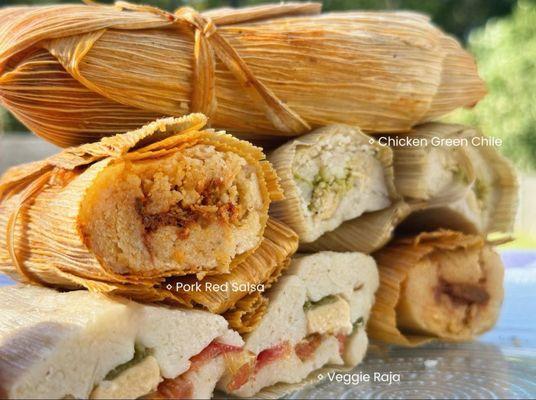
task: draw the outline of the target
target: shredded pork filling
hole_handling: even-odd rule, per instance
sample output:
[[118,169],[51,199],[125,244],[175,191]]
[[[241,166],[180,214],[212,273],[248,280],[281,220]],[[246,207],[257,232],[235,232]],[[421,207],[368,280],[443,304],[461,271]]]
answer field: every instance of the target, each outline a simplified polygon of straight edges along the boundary
[[232,258],[255,247],[261,239],[263,203],[256,170],[243,158],[235,153],[220,151],[209,145],[199,144],[176,152],[164,158],[130,162],[121,161],[110,165],[101,172],[85,199],[82,215],[82,225],[88,244],[93,251],[118,273],[168,271],[196,272],[213,269],[226,270]]
[[493,266],[494,262],[490,254],[477,251],[458,250],[454,252],[437,253],[423,260],[410,271],[402,287],[402,291],[397,309],[397,325],[407,332],[444,335],[462,338],[484,330],[488,326],[493,323],[502,297],[501,280],[502,269]]
[[390,205],[389,195],[381,162],[376,157],[376,150],[370,146],[357,143],[350,135],[339,134],[332,137],[316,146],[305,146],[297,148],[293,167],[294,178],[301,198],[303,213],[310,223],[323,233],[334,229],[344,221],[358,217],[365,212],[380,210]]
[[437,295],[446,294],[452,301],[463,305],[480,304],[484,304],[489,300],[490,296],[486,289],[482,285],[478,284],[456,283],[451,283],[441,280],[437,288]]

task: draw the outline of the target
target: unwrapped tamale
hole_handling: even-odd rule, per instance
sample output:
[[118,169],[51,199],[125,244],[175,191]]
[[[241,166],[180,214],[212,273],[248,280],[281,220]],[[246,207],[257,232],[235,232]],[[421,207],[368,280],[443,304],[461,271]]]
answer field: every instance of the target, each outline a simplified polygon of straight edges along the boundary
[[[380,144],[354,127],[338,124],[324,127],[289,142],[273,151],[268,157],[280,177],[285,199],[272,203],[270,210],[271,215],[287,224],[299,234],[301,250],[335,250],[339,251],[350,250],[369,252],[374,250],[388,238],[390,233],[385,227],[390,226],[391,218],[396,219],[401,212],[393,181],[392,154],[389,148]],[[392,208],[393,212],[380,211]]]
[[368,326],[368,333],[371,338],[389,343],[404,345],[416,345],[434,338],[458,341],[469,340],[493,327],[498,316],[503,298],[503,282],[504,268],[499,255],[480,236],[463,234],[455,231],[439,230],[412,237],[398,238],[384,248],[374,254],[380,274],[380,284]]
[[180,399],[211,399],[217,381],[225,371],[225,353],[240,352],[243,342],[237,333],[229,329],[225,320],[220,316],[197,310],[172,309],[162,306],[144,305],[116,297],[81,290],[63,293],[50,289],[27,285],[0,287],[0,398],[5,399],[135,399],[141,398]]
[[473,59],[456,41],[432,25],[427,17],[407,12],[351,12],[316,15],[321,11],[318,3],[285,4],[202,15],[189,8],[182,8],[171,14],[155,8],[119,2],[115,5],[66,5],[6,8],[0,11],[0,101],[35,133],[60,146],[67,146],[95,140],[112,132],[123,132],[161,116],[179,116],[192,112],[202,112],[210,117],[212,126],[255,137],[292,136],[332,123],[345,123],[357,126],[367,132],[400,132],[460,107],[473,105],[486,93]]
[[[25,281],[69,288],[83,286],[96,290],[122,292],[132,290],[131,297],[154,297],[154,287],[162,284],[166,278],[195,274],[199,280],[206,275],[220,275],[240,267],[261,245],[274,250],[268,255],[280,261],[295,250],[296,237],[274,222],[268,230],[270,235],[264,238],[270,200],[282,198],[276,176],[260,149],[224,133],[202,129],[207,119],[199,113],[184,117],[158,120],[135,131],[103,139],[97,143],[67,149],[45,160],[12,168],[0,179],[0,270]],[[259,265],[267,259],[258,254],[251,262],[258,263],[257,274],[249,274],[259,283],[269,278],[279,266],[267,265],[268,273]],[[279,240],[289,240],[291,245],[273,245]]]
[[415,211],[404,222],[401,228],[415,232],[440,228],[447,228],[472,233],[510,232],[513,228],[518,202],[518,183],[514,167],[496,148],[494,138],[485,137],[473,128],[454,124],[429,123],[416,128],[407,136],[394,135],[380,139],[385,144],[393,144],[395,185],[400,194],[409,202],[415,204]]
[[294,384],[300,384],[312,373],[323,367],[355,367],[364,358],[368,345],[367,334],[365,328],[374,299],[374,294],[378,286],[378,273],[373,257],[354,252],[321,252],[310,255],[299,255],[294,258],[288,271],[267,293],[270,301],[265,314],[256,328],[244,336],[245,344],[242,354],[229,354],[226,372],[218,384],[219,388],[235,396],[260,398],[266,390],[270,392],[269,398],[280,398]]

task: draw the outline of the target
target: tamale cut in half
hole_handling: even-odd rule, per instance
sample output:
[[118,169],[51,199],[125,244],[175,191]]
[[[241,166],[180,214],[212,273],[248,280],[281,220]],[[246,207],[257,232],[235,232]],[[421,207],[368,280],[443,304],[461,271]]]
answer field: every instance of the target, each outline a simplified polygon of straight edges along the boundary
[[35,133],[56,144],[65,147],[97,140],[111,132],[125,132],[162,116],[180,116],[193,112],[201,112],[210,117],[212,126],[243,134],[253,139],[295,136],[328,124],[343,123],[358,126],[366,132],[405,132],[415,125],[435,118],[460,107],[471,107],[483,97],[485,89],[473,59],[456,41],[431,24],[426,16],[404,12],[352,12],[320,14],[321,3],[293,3],[200,14],[186,7],[170,13],[151,7],[120,2],[115,5],[64,5],[6,8],[0,11],[0,102]]
[[418,345],[434,338],[455,341],[470,340],[492,328],[498,317],[503,298],[503,282],[504,268],[500,257],[494,250],[481,236],[464,234],[456,231],[440,230],[422,233],[417,236],[396,239],[387,246],[374,254],[380,274],[380,286],[376,294],[376,299],[368,325],[368,333],[371,338],[385,342],[402,345]]
[[511,162],[499,153],[492,141],[473,128],[455,124],[429,123],[417,127],[407,136],[390,136],[390,140],[410,139],[417,140],[413,145],[393,145],[395,185],[398,191],[415,211],[403,223],[400,229],[413,232],[429,231],[440,228],[446,228],[471,233],[507,233],[512,231],[518,204],[518,182],[515,170]]
[[395,209],[399,207],[393,182],[392,153],[388,147],[379,145],[375,140],[350,125],[337,124],[324,127],[289,142],[273,151],[268,157],[280,177],[285,199],[271,204],[270,212],[273,217],[285,223],[299,234],[301,249],[314,251],[323,250],[354,250],[369,252],[375,248],[370,248],[371,244],[381,245],[389,237],[384,230],[371,228],[371,225],[382,227],[390,225],[385,221],[396,217],[397,211],[386,215],[373,212],[391,208]]
[[[241,268],[249,271],[248,279],[267,280],[284,265],[285,258],[295,251],[297,239],[292,231],[275,221],[268,223],[269,201],[282,198],[276,176],[260,149],[224,133],[203,129],[207,118],[201,114],[193,114],[186,117],[161,119],[134,131],[103,139],[99,142],[67,149],[45,160],[12,168],[0,179],[0,271],[26,281],[68,288],[84,286],[94,290],[122,293],[138,299],[179,301],[188,305],[200,304],[209,308],[203,300],[196,302],[186,296],[166,289],[165,280],[188,275],[201,279],[207,276],[220,276]],[[249,262],[256,263],[255,270],[243,266]]]
[[217,381],[224,374],[226,354],[241,351],[243,341],[237,333],[229,329],[224,318],[204,311],[165,307],[161,305],[141,304],[121,298],[82,290],[63,292],[31,285],[8,285],[0,288],[0,398],[5,399],[89,399],[93,400],[118,399],[207,399],[211,398]]
[[280,398],[305,383],[317,382],[318,373],[326,373],[333,368],[350,369],[360,363],[364,357],[368,346],[367,334],[365,328],[374,299],[374,294],[378,286],[378,273],[374,259],[370,256],[355,252],[319,252],[314,254],[295,256],[285,274],[267,293],[270,300],[267,310],[256,329],[243,336],[245,343],[243,352],[230,354],[227,368],[218,385],[220,389],[234,396],[261,398]]

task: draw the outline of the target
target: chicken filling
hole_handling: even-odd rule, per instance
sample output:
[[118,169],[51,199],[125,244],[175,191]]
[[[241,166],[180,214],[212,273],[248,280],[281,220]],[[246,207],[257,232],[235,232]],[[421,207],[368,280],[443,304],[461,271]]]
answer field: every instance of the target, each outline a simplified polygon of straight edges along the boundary
[[[493,172],[486,164],[481,154],[475,149],[471,147],[465,147],[464,150],[470,159],[476,174],[476,177],[472,183],[471,187],[464,198],[449,205],[465,215],[483,228],[488,224],[490,205],[495,201],[493,197],[494,193],[490,190],[493,186]],[[433,148],[430,154],[430,161],[427,166],[426,175],[426,179],[429,197],[433,198],[448,190],[455,183],[470,184],[469,178],[466,170],[459,164],[458,155],[459,149],[445,149]]]
[[390,205],[390,201],[382,164],[377,157],[377,150],[370,146],[357,143],[350,135],[339,134],[329,138],[329,142],[322,143],[318,146],[303,146],[297,148],[293,168],[293,174],[301,200],[303,214],[314,225],[325,231],[333,230],[337,226],[344,221],[358,217],[365,212],[373,211],[385,208]]

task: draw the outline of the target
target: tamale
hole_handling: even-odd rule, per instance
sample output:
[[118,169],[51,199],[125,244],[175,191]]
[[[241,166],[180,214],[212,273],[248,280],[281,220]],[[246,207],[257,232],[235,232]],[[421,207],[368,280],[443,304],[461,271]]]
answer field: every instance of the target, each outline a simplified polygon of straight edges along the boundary
[[368,325],[368,333],[371,338],[385,342],[402,345],[418,345],[434,338],[457,341],[470,340],[492,328],[497,319],[503,299],[503,282],[504,268],[499,255],[493,249],[481,236],[469,235],[454,231],[440,230],[420,234],[414,237],[399,238],[373,255],[377,262],[380,275],[380,287],[376,294],[376,299]]
[[[219,388],[235,396],[260,398],[260,389],[266,389],[272,394],[271,398],[281,398],[283,387],[273,388],[276,384],[287,386],[303,382],[309,375],[323,367],[354,367],[364,359],[368,344],[365,328],[374,299],[374,294],[378,286],[378,273],[373,257],[354,252],[320,252],[312,255],[298,255],[294,257],[287,272],[268,292],[269,303],[265,314],[256,328],[243,336],[245,344],[242,357],[235,361],[227,363],[228,368],[218,384]],[[274,392],[279,392],[279,396],[273,396]]]
[[[159,398],[211,399],[217,381],[225,370],[225,352],[239,352],[244,342],[237,333],[228,329],[226,321],[220,316],[197,310],[172,309],[159,305],[145,305],[120,298],[81,290],[62,293],[51,289],[27,285],[0,287],[0,398],[5,399],[129,399],[144,398],[155,391]],[[174,385],[181,384],[180,390],[172,390]]]
[[358,126],[366,132],[400,132],[460,107],[472,107],[485,93],[484,84],[478,76],[474,60],[456,41],[432,25],[426,16],[405,12],[349,12],[318,15],[321,6],[317,3],[284,4],[202,15],[189,8],[182,8],[171,14],[155,8],[119,2],[115,5],[66,5],[6,8],[0,11],[0,102],[38,135],[61,146],[75,145],[116,132],[128,131],[138,124],[163,116],[180,116],[193,112],[202,112],[210,117],[212,126],[258,138],[294,136],[324,125],[342,123]]
[[[285,223],[299,234],[302,250],[340,250],[338,244],[341,240],[338,229],[344,222],[353,227],[361,224],[361,217],[389,207],[396,203],[397,197],[393,181],[392,154],[388,147],[382,146],[356,128],[346,125],[339,124],[324,127],[289,142],[273,151],[268,157],[280,177],[285,199],[272,203],[270,212],[273,217]],[[359,248],[359,232],[351,233],[348,228],[341,228],[346,231],[343,236],[349,245],[342,250],[371,250]],[[367,229],[368,243],[371,241],[370,229]],[[377,226],[384,224],[377,221]]]
[[[154,287],[164,282],[165,278],[195,274],[198,278],[226,273],[242,263],[264,242],[263,236],[267,222],[269,201],[282,198],[276,176],[260,149],[224,133],[202,129],[207,119],[199,113],[185,117],[158,120],[135,131],[103,139],[99,142],[67,149],[45,160],[12,168],[0,180],[0,232],[0,270],[21,280],[69,288],[83,286],[96,290],[120,292],[132,288],[132,297],[154,296]],[[273,241],[278,233],[286,232],[280,229],[268,239]]]
[[[447,228],[472,233],[510,232],[513,228],[518,202],[518,183],[515,170],[510,161],[500,154],[490,139],[485,137],[473,128],[454,124],[429,123],[416,128],[407,136],[392,136],[383,138],[389,142],[402,144],[393,146],[395,185],[398,191],[409,203],[422,203],[423,207],[415,206],[416,211],[402,223],[401,229],[418,232],[440,228]],[[405,144],[406,139],[413,140],[411,144]]]

